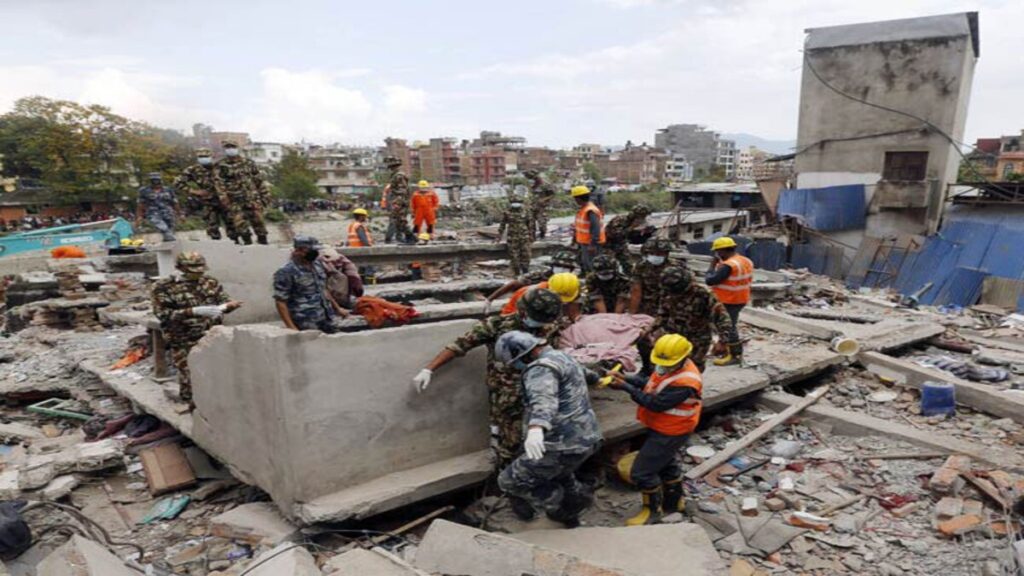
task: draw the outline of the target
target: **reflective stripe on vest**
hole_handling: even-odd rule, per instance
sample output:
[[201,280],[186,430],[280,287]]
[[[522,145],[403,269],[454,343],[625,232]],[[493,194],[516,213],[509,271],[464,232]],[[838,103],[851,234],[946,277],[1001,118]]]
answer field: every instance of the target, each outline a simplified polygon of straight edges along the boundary
[[351,247],[363,247],[364,245],[360,239],[358,233],[360,226],[364,229],[368,242],[367,246],[372,246],[373,244],[369,231],[366,227],[365,224],[357,221],[350,223],[348,230],[348,237],[347,244]]
[[[590,245],[592,242],[589,217],[589,213],[594,212],[598,214],[599,219],[603,218],[603,214],[599,208],[590,201],[577,212],[574,226],[576,243],[580,245]],[[605,232],[603,222],[601,222],[598,240],[598,244],[604,244],[606,240]]]
[[753,265],[751,261],[743,256],[736,254],[722,262],[730,268],[730,275],[724,282],[711,287],[718,299],[724,304],[746,304],[750,302],[751,287],[753,280]]
[[656,375],[651,377],[644,389],[645,394],[658,394],[669,386],[683,386],[693,388],[696,392],[696,396],[689,398],[671,409],[661,412],[655,412],[640,406],[637,411],[637,417],[640,422],[649,428],[663,434],[676,436],[691,433],[697,426],[702,407],[700,396],[702,391],[702,379],[699,371],[696,366],[691,360],[687,360],[682,369],[660,381]]

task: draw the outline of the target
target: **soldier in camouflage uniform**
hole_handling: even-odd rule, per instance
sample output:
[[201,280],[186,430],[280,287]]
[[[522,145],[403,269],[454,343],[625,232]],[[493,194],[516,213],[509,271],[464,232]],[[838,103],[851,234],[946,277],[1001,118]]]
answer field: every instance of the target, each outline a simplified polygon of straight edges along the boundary
[[163,241],[172,242],[176,240],[174,234],[176,214],[180,211],[174,189],[164,187],[160,173],[155,172],[148,175],[149,185],[139,189],[135,223],[136,227],[140,226],[143,216],[162,236]]
[[618,270],[617,262],[610,255],[602,254],[594,259],[593,266],[594,270],[586,275],[585,281],[586,291],[588,295],[587,313],[621,313],[625,311],[628,301],[631,287],[631,279]]
[[499,226],[496,242],[500,242],[506,231],[508,232],[506,244],[513,274],[520,275],[528,272],[532,254],[532,225],[530,216],[525,206],[523,197],[514,195],[510,197],[508,208],[504,211],[502,220]]
[[555,188],[549,184],[545,183],[539,173],[535,170],[526,170],[522,175],[530,181],[530,191],[528,199],[528,206],[533,226],[534,238],[543,240],[546,236],[548,224],[548,214],[549,206],[556,193]]
[[383,162],[389,171],[389,180],[386,186],[387,202],[387,207],[389,215],[389,222],[385,237],[385,243],[396,241],[407,243],[416,243],[408,221],[410,198],[409,182],[407,175],[400,171],[401,161],[394,157],[386,157]]
[[215,164],[216,183],[227,197],[229,213],[233,227],[244,244],[252,244],[252,232],[256,235],[258,244],[267,244],[267,231],[263,218],[263,211],[271,204],[268,187],[257,165],[250,159],[241,156],[237,143],[230,141],[223,142],[225,157]]
[[652,231],[642,230],[651,211],[649,207],[643,204],[638,204],[627,214],[614,216],[605,228],[606,240],[605,249],[612,252],[624,271],[630,271],[633,266],[633,260],[628,250],[631,236],[640,231],[649,235]]
[[151,296],[153,312],[159,320],[163,334],[169,347],[172,360],[177,369],[180,386],[180,398],[192,404],[190,373],[187,364],[187,357],[190,350],[212,326],[220,324],[223,314],[229,313],[241,306],[240,302],[230,300],[219,282],[206,274],[206,262],[202,255],[195,252],[184,252],[177,255],[176,266],[182,277],[173,276],[159,280],[153,288]]
[[634,266],[632,274],[632,283],[630,295],[629,312],[633,314],[643,314],[654,316],[658,312],[662,289],[661,278],[661,273],[668,265],[668,255],[671,249],[671,245],[666,239],[650,238],[644,244],[642,250],[643,259]]
[[195,211],[200,213],[205,224],[208,237],[215,240],[221,239],[220,225],[224,226],[228,238],[237,242],[238,236],[228,209],[230,202],[226,194],[218,186],[215,176],[212,154],[209,148],[196,148],[197,163],[189,166],[178,176],[174,183],[175,189],[187,191],[190,207],[195,205]]
[[490,294],[485,300],[489,303],[507,294],[512,293],[526,286],[531,286],[546,281],[554,274],[565,272],[574,272],[576,265],[576,254],[565,250],[561,250],[553,255],[548,266],[531,270],[510,281]]
[[725,308],[710,290],[694,281],[692,274],[686,267],[669,266],[662,272],[661,281],[664,290],[656,319],[650,330],[653,340],[661,333],[672,334],[682,334],[692,343],[693,347],[690,358],[703,373],[705,360],[713,340],[713,332],[716,332],[723,341],[734,342],[738,340],[731,320]]
[[338,329],[334,322],[335,316],[348,317],[348,312],[335,301],[327,285],[327,271],[323,263],[319,258],[321,246],[316,238],[308,236],[297,236],[293,241],[293,250],[289,262],[275,272],[273,279],[273,296],[278,313],[286,327],[295,330],[320,330],[326,333],[336,333]]
[[599,449],[602,437],[589,397],[588,384],[596,384],[599,379],[597,374],[582,367],[568,355],[549,346],[544,339],[521,331],[502,334],[495,345],[498,361],[521,373],[525,412],[523,427],[525,431],[524,452],[499,473],[498,486],[508,495],[524,499],[536,508],[544,510],[550,518],[572,527],[579,525],[579,514],[591,501],[574,475],[582,463]]

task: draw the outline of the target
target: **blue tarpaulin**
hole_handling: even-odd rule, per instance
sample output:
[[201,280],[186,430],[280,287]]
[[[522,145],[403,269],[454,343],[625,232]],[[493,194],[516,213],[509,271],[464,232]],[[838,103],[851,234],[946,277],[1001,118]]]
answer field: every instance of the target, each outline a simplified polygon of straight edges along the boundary
[[834,186],[819,188],[793,189],[782,190],[777,205],[777,213],[781,216],[794,216],[800,218],[804,225],[819,231],[833,231],[864,228],[866,215],[865,186],[859,185]]

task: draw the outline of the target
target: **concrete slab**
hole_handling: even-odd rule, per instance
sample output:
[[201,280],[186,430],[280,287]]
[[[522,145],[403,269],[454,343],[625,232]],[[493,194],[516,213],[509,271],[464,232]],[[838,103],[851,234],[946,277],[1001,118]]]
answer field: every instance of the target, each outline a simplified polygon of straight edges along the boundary
[[41,439],[45,437],[41,429],[28,425],[12,422],[10,423],[0,423],[0,438],[7,440],[24,440]]
[[347,576],[415,576],[423,573],[416,570],[411,566],[391,556],[364,549],[357,548],[331,558],[322,568],[324,575]]
[[685,573],[689,576],[710,576],[721,574],[725,567],[707,533],[696,524],[679,523],[634,527],[602,527],[533,531],[514,534],[515,539],[569,554],[590,562],[650,576],[678,576],[685,565]]
[[129,568],[115,555],[97,543],[78,535],[73,535],[66,543],[54,551],[37,565],[36,572],[39,576],[138,576],[138,571]]
[[517,539],[488,532],[442,520],[435,520],[428,530],[418,548],[414,562],[417,568],[430,572],[453,575],[494,576],[521,576],[525,574],[536,576],[624,576],[630,574],[639,576],[643,572],[635,571],[626,571],[596,564],[569,554],[528,543]]
[[244,573],[249,576],[321,576],[321,572],[311,554],[304,547],[287,544],[283,544],[256,557],[250,564]]
[[278,318],[272,295],[272,280],[274,272],[289,260],[291,249],[258,245],[241,246],[225,241],[199,240],[181,240],[178,244],[179,251],[196,251],[202,254],[206,259],[210,275],[219,280],[230,297],[245,303],[242,308],[225,316],[225,325],[238,325],[271,321]]
[[292,539],[298,535],[298,528],[285,520],[274,506],[265,502],[255,502],[241,505],[215,517],[210,520],[210,529],[212,534],[219,537],[247,542],[256,545],[266,545],[275,546]]

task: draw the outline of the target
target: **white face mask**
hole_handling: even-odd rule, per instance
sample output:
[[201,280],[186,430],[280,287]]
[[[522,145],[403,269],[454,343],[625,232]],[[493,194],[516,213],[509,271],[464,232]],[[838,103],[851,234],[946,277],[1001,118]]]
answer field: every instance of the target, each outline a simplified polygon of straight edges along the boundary
[[664,263],[666,259],[666,256],[654,255],[649,255],[645,258],[650,264],[655,265],[660,265]]
[[239,151],[237,148],[226,148],[224,151],[226,156],[230,157],[234,157],[238,155]]
[[211,157],[199,157],[197,160],[199,164],[204,165],[208,165],[212,164],[213,160]]
[[522,208],[522,204],[520,203],[511,203],[510,206],[510,208],[515,209],[520,209]]
[[655,373],[662,376],[667,374],[671,371],[672,367],[667,366],[655,365]]
[[606,273],[598,273],[597,276],[600,280],[606,280],[604,281],[610,280],[614,278],[614,273],[610,272]]
[[559,267],[555,266],[556,267],[552,267],[552,270],[553,274],[566,273],[573,271],[571,270],[573,269],[563,267]]

